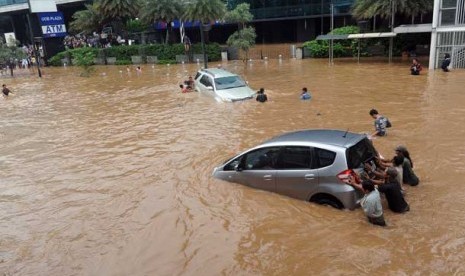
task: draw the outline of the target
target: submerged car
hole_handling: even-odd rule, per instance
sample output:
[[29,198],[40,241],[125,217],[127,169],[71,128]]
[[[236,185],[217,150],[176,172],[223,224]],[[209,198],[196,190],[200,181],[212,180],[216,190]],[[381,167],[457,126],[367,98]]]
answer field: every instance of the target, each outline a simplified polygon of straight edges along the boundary
[[222,69],[213,68],[211,69],[203,69],[198,71],[195,77],[195,90],[209,95],[213,97],[218,101],[226,101],[228,102],[239,101],[253,98],[255,93],[240,76],[237,75]]
[[355,209],[363,195],[345,182],[349,177],[362,170],[364,163],[375,158],[378,154],[372,143],[365,134],[360,134],[337,130],[304,130],[284,134],[273,138],[234,157],[214,169],[213,176],[226,181],[243,184],[251,187],[274,192],[295,198],[326,205],[341,209]]

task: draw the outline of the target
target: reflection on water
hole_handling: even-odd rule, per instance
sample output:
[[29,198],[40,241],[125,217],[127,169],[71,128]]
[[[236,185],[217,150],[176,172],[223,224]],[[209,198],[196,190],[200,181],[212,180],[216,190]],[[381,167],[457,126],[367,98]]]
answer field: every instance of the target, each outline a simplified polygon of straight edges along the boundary
[[[242,75],[254,89],[265,87],[270,101],[262,105],[256,102],[220,103],[199,93],[182,94],[179,90],[179,82],[197,70],[197,65],[142,66],[142,74],[127,73],[124,67],[99,67],[94,77],[81,79],[76,68],[45,68],[43,80],[32,76],[5,80],[16,95],[1,101],[0,118],[1,133],[0,164],[1,188],[0,195],[0,271],[12,275],[201,275],[235,274],[246,275],[370,274],[460,274],[464,272],[465,244],[465,192],[462,188],[465,146],[463,142],[465,117],[464,71],[457,70],[447,74],[438,71],[410,77],[408,63],[338,61],[335,66],[329,67],[326,60],[270,60],[266,62],[256,61],[246,67],[241,62],[222,64],[226,68]],[[373,107],[389,117],[393,125],[388,137],[375,140],[375,145],[387,157],[394,155],[393,147],[404,143],[411,152],[417,173],[422,181],[418,187],[406,187],[411,210],[408,214],[398,215],[386,210],[387,230],[367,224],[361,211],[340,211],[213,179],[211,175],[213,167],[229,157],[270,137],[288,131],[307,128],[334,128],[360,132],[371,132],[373,127],[368,111]],[[307,86],[314,96],[310,102],[299,101],[300,89]]]

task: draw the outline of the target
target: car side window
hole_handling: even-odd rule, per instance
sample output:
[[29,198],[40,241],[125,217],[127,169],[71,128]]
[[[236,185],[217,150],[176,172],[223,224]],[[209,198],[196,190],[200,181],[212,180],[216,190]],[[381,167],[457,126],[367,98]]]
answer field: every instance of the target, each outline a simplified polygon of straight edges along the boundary
[[288,146],[290,147],[284,147],[279,158],[279,169],[283,170],[288,169],[310,169],[312,166],[312,149],[309,147],[300,147],[296,146],[294,147]]
[[199,73],[198,71],[194,79],[196,79],[197,80],[201,75],[200,71]]
[[204,74],[200,80],[200,83],[207,87],[210,86],[212,87],[212,85],[213,87],[212,82],[209,76],[205,75]]
[[240,157],[239,157],[231,161],[226,165],[224,166],[223,170],[226,171],[231,171],[236,170],[236,166],[239,165],[239,164],[241,160],[242,156]]
[[276,168],[276,163],[280,148],[276,147],[270,147],[268,148],[264,148],[253,151],[246,154],[242,160],[241,165],[244,170],[268,170]]
[[335,160],[336,154],[337,153],[328,150],[317,148],[315,148],[315,153],[317,161],[315,165],[316,165],[315,168],[320,168],[329,166],[333,164]]

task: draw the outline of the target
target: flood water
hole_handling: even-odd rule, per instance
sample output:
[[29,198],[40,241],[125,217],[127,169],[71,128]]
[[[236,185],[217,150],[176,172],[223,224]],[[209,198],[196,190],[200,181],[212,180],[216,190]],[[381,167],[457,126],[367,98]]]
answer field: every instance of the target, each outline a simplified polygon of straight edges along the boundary
[[[339,60],[331,67],[326,60],[270,60],[266,62],[256,61],[246,67],[240,62],[223,63],[224,67],[243,76],[255,90],[263,86],[271,101],[262,104],[252,101],[233,103],[219,103],[200,93],[181,94],[178,85],[189,74],[195,74],[198,65],[145,65],[140,77],[134,71],[128,76],[125,67],[98,67],[94,77],[81,78],[76,68],[45,68],[43,79],[28,75],[3,80],[15,94],[7,99],[0,98],[0,272],[6,275],[374,275],[465,275],[465,191],[464,187],[465,157],[465,70],[454,70],[449,73],[423,71],[421,76],[409,76],[409,62],[363,61],[359,64],[351,60]],[[373,122],[367,111],[375,107],[393,123],[388,136],[374,140],[375,145],[385,157],[393,157],[395,145],[403,144],[408,147],[421,182],[418,187],[407,187],[406,196],[412,211],[402,215],[391,213],[384,202],[387,229],[367,224],[361,209],[342,211],[211,178],[213,168],[228,158],[275,135],[288,131],[311,128],[331,128],[362,132],[373,132]],[[301,102],[298,95],[304,85],[314,94],[311,102]]]

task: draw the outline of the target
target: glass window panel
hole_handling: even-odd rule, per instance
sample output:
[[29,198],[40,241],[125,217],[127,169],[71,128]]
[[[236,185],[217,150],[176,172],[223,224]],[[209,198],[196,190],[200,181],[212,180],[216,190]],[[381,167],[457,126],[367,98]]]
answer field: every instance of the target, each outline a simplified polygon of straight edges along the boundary
[[456,10],[442,10],[441,13],[441,25],[451,25],[455,24],[455,18]]
[[456,7],[457,5],[457,0],[443,0],[443,2],[442,7],[445,8],[449,8]]

